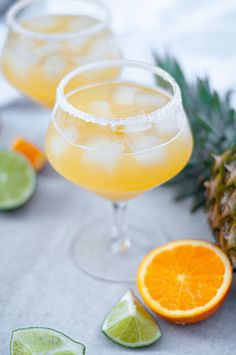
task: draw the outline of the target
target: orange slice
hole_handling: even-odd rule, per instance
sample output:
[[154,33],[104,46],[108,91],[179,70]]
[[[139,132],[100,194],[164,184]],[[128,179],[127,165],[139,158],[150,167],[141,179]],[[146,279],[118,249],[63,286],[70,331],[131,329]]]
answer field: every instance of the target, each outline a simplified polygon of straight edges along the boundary
[[229,260],[222,250],[207,241],[194,240],[184,240],[174,241],[153,250],[144,258],[139,267],[137,277],[137,283],[139,291],[144,301],[151,309],[164,318],[175,323],[194,323],[207,318],[211,315],[218,309],[225,299],[231,285],[232,279],[232,268]]
[[28,158],[32,165],[36,171],[40,171],[43,167],[44,166],[46,161],[46,157],[43,151],[40,150],[37,146],[32,143],[21,137],[17,137],[13,142],[11,146],[12,150],[15,151],[19,152]]

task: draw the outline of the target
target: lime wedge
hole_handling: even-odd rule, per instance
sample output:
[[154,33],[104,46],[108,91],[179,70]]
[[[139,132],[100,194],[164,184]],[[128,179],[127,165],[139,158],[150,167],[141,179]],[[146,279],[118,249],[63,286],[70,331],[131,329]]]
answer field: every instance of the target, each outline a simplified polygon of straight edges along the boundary
[[102,326],[102,330],[105,335],[114,342],[123,346],[130,348],[139,348],[149,346],[161,338],[161,330],[157,323],[152,316],[135,296],[130,289],[113,308],[106,318]]
[[30,198],[35,190],[36,184],[36,175],[34,170],[31,165],[25,157],[19,153],[14,152],[6,150],[2,150],[0,153],[0,210],[11,210],[19,207],[26,203]]
[[73,340],[67,336],[60,332],[47,328],[36,328],[27,328],[14,330],[12,333],[10,349],[10,354],[13,355],[76,355],[80,355],[85,354],[85,346],[82,344]]

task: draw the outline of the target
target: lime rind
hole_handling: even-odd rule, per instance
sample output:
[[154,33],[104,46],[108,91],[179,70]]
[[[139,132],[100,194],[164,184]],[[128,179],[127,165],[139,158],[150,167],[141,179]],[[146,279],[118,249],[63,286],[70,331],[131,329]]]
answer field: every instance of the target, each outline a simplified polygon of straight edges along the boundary
[[86,347],[81,343],[74,340],[68,336],[63,333],[50,328],[40,327],[31,327],[18,329],[12,331],[10,347],[10,355],[34,355],[38,354],[41,355],[45,354],[56,355],[85,355]]
[[30,163],[23,155],[19,153],[6,150],[2,150],[0,153],[0,210],[4,211],[13,210],[25,204],[32,196],[35,190],[36,186],[36,174],[33,168]]
[[104,321],[102,327],[102,331],[109,339],[118,344],[128,348],[140,348],[150,346],[159,340],[162,334],[159,326],[153,317],[136,297],[130,289],[112,309]]

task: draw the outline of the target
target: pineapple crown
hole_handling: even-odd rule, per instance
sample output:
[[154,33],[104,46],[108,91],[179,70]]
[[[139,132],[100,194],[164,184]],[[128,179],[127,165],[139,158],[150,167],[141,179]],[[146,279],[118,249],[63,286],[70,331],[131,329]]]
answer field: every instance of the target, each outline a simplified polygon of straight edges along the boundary
[[[235,186],[236,164],[236,154],[231,153],[236,150],[236,112],[231,105],[231,101],[232,91],[227,91],[224,95],[220,96],[218,92],[212,88],[207,77],[203,78],[198,78],[193,82],[188,81],[181,67],[176,59],[168,55],[161,56],[155,52],[154,56],[156,64],[168,72],[174,77],[181,89],[184,107],[190,123],[194,138],[195,144],[193,154],[188,164],[182,172],[169,183],[177,186],[177,192],[176,199],[179,200],[188,197],[193,197],[193,201],[192,210],[195,210],[205,204],[205,190],[204,183],[209,180],[213,171],[223,164],[224,168],[228,171],[228,181],[234,181]],[[226,164],[223,163],[228,153],[233,158]]]

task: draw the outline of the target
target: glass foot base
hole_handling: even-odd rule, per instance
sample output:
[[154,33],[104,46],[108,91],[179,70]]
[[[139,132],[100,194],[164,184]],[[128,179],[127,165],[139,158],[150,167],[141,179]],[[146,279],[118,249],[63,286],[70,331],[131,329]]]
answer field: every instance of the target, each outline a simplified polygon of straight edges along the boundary
[[103,216],[94,220],[89,224],[77,231],[72,246],[72,252],[73,258],[77,266],[78,266],[88,273],[101,279],[118,282],[125,282],[134,281],[136,276],[138,266],[143,257],[152,249],[167,242],[167,237],[164,231],[159,227],[155,221],[151,221],[142,217],[129,215],[128,217],[129,223],[128,233],[129,239],[125,240],[121,243],[111,238],[111,227],[108,216]]

